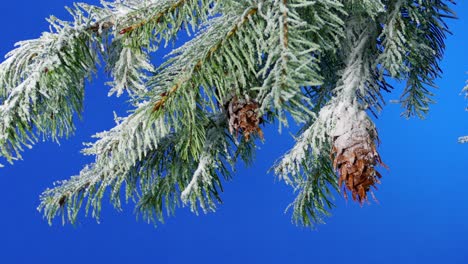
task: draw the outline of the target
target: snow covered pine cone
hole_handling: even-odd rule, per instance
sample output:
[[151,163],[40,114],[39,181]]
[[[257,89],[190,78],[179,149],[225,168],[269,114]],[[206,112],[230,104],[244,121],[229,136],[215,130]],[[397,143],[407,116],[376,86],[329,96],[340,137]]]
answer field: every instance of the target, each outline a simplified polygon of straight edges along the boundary
[[353,200],[362,203],[367,200],[367,194],[372,186],[376,189],[376,184],[380,182],[381,174],[374,167],[378,165],[386,166],[382,161],[376,149],[376,142],[378,142],[377,132],[364,110],[356,110],[348,108],[344,115],[339,117],[333,135],[333,141],[332,156],[334,169],[338,171],[339,175],[338,183],[340,188],[343,188],[345,197],[347,197],[347,191],[351,192]]
[[235,95],[229,102],[226,107],[229,123],[229,130],[232,135],[238,136],[239,131],[241,131],[246,140],[249,140],[252,134],[258,134],[259,137],[263,139],[263,133],[259,126],[263,122],[262,118],[258,116],[257,111],[259,105],[256,101],[249,99],[240,99]]

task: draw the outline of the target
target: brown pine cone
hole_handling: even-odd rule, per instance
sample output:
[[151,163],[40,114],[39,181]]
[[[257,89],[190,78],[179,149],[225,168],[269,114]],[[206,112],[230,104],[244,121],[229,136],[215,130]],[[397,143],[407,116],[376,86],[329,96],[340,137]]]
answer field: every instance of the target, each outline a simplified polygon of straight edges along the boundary
[[248,141],[251,135],[257,133],[263,140],[263,133],[259,126],[262,122],[262,118],[258,116],[257,111],[259,104],[253,100],[240,99],[235,95],[230,101],[227,106],[227,112],[229,120],[229,129],[231,134],[237,137],[239,132],[239,130]]
[[366,114],[363,110],[357,111],[350,110],[338,119],[337,127],[339,127],[333,138],[332,156],[334,169],[338,171],[339,177],[338,183],[341,188],[343,186],[345,198],[348,191],[352,193],[352,199],[361,203],[367,200],[367,194],[372,187],[376,188],[376,184],[380,183],[381,174],[374,168],[378,165],[386,166],[382,162],[379,154],[376,149],[377,133]]

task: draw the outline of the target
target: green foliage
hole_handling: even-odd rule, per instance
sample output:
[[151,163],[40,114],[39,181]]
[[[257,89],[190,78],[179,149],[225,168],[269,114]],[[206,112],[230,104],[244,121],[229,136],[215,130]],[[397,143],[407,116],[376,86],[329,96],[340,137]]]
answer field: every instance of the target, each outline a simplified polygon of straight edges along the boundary
[[422,119],[429,110],[429,105],[435,102],[430,98],[434,95],[428,88],[435,88],[435,79],[439,77],[442,72],[438,64],[442,58],[445,47],[444,41],[447,33],[449,33],[445,19],[450,18],[454,18],[457,16],[451,10],[446,2],[451,3],[455,3],[452,1],[415,1],[402,0],[398,1],[393,1],[393,6],[391,6],[392,14],[388,19],[387,26],[379,37],[384,40],[382,42],[384,51],[380,57],[383,69],[387,69],[390,75],[399,79],[406,79],[407,83],[400,100],[404,111],[402,115],[407,118],[415,115]]
[[[237,161],[253,162],[255,145],[258,141],[229,133],[229,112],[226,107],[233,98],[244,98],[257,102],[259,106],[255,113],[267,124],[278,120],[281,128],[292,119],[302,126],[296,145],[274,166],[275,173],[299,194],[291,205],[294,223],[309,226],[322,222],[332,206],[333,190],[340,192],[330,156],[334,138],[333,133],[346,107],[354,107],[362,112],[366,109],[376,114],[383,108],[382,92],[392,90],[387,81],[391,78],[408,81],[401,99],[407,117],[414,115],[423,116],[432,101],[429,89],[440,74],[439,62],[443,54],[445,36],[448,30],[444,19],[454,17],[447,1],[383,0],[379,1],[309,0],[243,0],[239,1],[193,0],[122,0],[113,2],[101,1],[102,7],[76,3],[69,11],[74,18],[70,23],[51,17],[53,31],[45,33],[38,39],[20,42],[0,66],[0,155],[10,162],[21,158],[20,152],[34,143],[41,137],[57,140],[74,132],[73,117],[82,111],[84,80],[91,77],[100,63],[104,65],[111,78],[109,95],[127,93],[131,96],[134,109],[126,118],[116,118],[117,125],[113,129],[96,134],[97,140],[82,151],[96,160],[77,175],[43,192],[39,208],[50,223],[59,214],[64,221],[76,222],[81,208],[98,220],[103,199],[108,189],[111,203],[120,210],[123,198],[136,202],[136,212],[148,221],[163,221],[165,215],[172,215],[177,207],[187,205],[194,213],[214,211],[217,203],[221,201],[222,182],[229,179]],[[181,47],[173,50],[161,65],[151,65],[151,53],[173,42],[182,30],[195,35]],[[374,126],[369,118],[369,128]]]

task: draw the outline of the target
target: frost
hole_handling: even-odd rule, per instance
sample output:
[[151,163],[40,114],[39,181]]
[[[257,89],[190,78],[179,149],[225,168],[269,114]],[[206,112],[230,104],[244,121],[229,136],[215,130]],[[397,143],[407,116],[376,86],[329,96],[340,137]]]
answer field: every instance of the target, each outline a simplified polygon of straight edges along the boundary
[[462,136],[464,137],[459,137],[458,142],[461,143],[468,143],[468,136]]
[[212,162],[209,157],[205,156],[203,156],[200,160],[199,164],[192,177],[192,179],[189,184],[183,191],[181,194],[181,198],[184,203],[188,203],[189,195],[194,191],[192,190],[198,188],[198,185],[200,181],[204,181],[208,182],[211,178],[208,173],[207,168],[208,164]]
[[[280,131],[292,120],[302,126],[294,147],[275,165],[275,173],[299,194],[292,205],[294,220],[307,225],[320,221],[320,215],[326,215],[331,205],[329,188],[336,188],[336,177],[330,158],[333,148],[343,148],[362,134],[374,132],[374,125],[367,112],[377,113],[383,108],[382,91],[390,91],[387,79],[406,80],[406,87],[399,101],[405,109],[405,116],[427,112],[432,101],[427,86],[431,86],[440,73],[439,61],[443,54],[446,29],[445,18],[451,16],[451,11],[444,2],[419,1],[417,5],[410,1],[352,0],[348,1],[328,0],[217,1],[213,0],[102,0],[101,7],[80,3],[67,8],[72,17],[71,22],[49,17],[50,31],[35,39],[18,42],[0,66],[0,156],[11,162],[21,158],[21,152],[41,140],[51,139],[55,142],[74,133],[73,119],[82,112],[85,80],[91,80],[98,70],[97,65],[103,65],[112,79],[109,83],[109,96],[127,93],[134,108],[126,117],[118,117],[114,112],[115,127],[96,134],[94,142],[85,144],[82,154],[94,156],[95,160],[69,180],[60,182],[42,195],[40,208],[50,222],[57,214],[66,214],[68,220],[75,221],[84,200],[85,211],[92,210],[92,216],[98,219],[103,196],[109,188],[111,202],[117,209],[121,208],[121,192],[125,191],[125,199],[135,201],[137,212],[147,220],[162,220],[165,214],[171,215],[176,207],[188,205],[194,213],[200,208],[205,212],[214,210],[220,199],[222,179],[230,179],[229,165],[234,166],[239,158],[250,164],[256,147],[255,136],[238,140],[229,132],[226,111],[234,97],[257,102],[255,122],[267,124],[278,121]],[[155,67],[151,62],[151,53],[174,43],[182,30],[195,36],[179,48],[173,49],[162,64]],[[468,142],[467,137],[461,137],[459,142]]]
[[110,96],[115,93],[119,97],[126,89],[131,93],[141,94],[147,92],[146,85],[147,73],[154,72],[155,69],[149,61],[147,54],[131,48],[123,47],[120,52],[119,57],[113,66],[112,73],[113,81],[107,84],[112,87],[108,95]]
[[[318,116],[314,117],[311,126],[305,130],[297,140],[295,145],[275,166],[275,171],[277,175],[288,183],[292,184],[292,179],[288,176],[298,177],[303,166],[307,162],[312,163],[320,157],[329,156],[331,152],[331,143],[333,139],[349,132],[355,124],[359,124],[362,122],[369,122],[366,114],[362,110],[363,106],[357,102],[360,95],[369,93],[369,88],[374,88],[368,85],[368,81],[371,76],[367,59],[364,52],[369,44],[369,37],[365,26],[359,33],[351,33],[349,45],[351,49],[348,56],[346,65],[334,90],[336,96],[332,98],[328,104],[320,109]],[[345,142],[339,142],[337,144],[346,145],[350,139],[349,137],[342,137]],[[344,122],[338,122],[341,120],[347,120]],[[313,159],[308,162],[307,159]]]

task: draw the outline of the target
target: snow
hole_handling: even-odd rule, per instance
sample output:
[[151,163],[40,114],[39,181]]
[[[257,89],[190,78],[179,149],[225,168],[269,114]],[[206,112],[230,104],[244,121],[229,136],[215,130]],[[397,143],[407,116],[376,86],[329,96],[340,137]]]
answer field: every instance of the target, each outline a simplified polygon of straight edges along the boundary
[[[347,63],[345,67],[334,91],[335,96],[331,99],[329,103],[320,110],[318,116],[313,123],[296,141],[295,145],[282,159],[275,167],[275,171],[279,177],[290,183],[289,175],[297,175],[300,171],[304,162],[309,163],[306,158],[322,156],[329,156],[331,151],[329,143],[333,142],[335,147],[342,148],[349,146],[354,137],[359,136],[355,133],[366,133],[366,129],[373,126],[363,108],[358,101],[358,94],[367,94],[367,90],[366,82],[370,75],[369,66],[364,56],[368,45],[369,37],[368,32],[364,29],[359,35],[351,31],[347,33],[354,41],[350,42],[351,49],[347,59]],[[338,141],[333,140],[339,137]]]
[[194,189],[198,188],[198,185],[200,181],[207,180],[204,182],[209,182],[210,177],[208,176],[207,175],[207,168],[212,162],[212,160],[207,156],[203,156],[200,160],[200,161],[197,168],[194,173],[190,182],[186,188],[185,188],[181,194],[181,198],[184,203],[188,203],[189,196],[193,191]]

